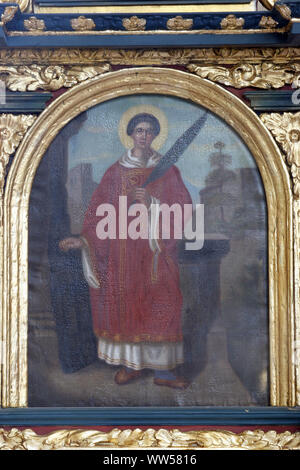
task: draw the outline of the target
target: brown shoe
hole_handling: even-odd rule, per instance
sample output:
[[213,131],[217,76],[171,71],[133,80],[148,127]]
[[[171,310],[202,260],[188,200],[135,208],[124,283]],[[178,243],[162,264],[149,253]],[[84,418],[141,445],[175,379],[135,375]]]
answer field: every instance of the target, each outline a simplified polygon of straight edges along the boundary
[[115,382],[119,385],[124,385],[128,383],[141,376],[141,371],[132,370],[130,372],[123,368],[116,373],[114,378]]
[[162,386],[167,386],[171,388],[178,389],[186,389],[189,385],[190,384],[187,380],[183,378],[177,377],[176,379],[172,380],[162,379],[158,378],[154,378],[154,384]]

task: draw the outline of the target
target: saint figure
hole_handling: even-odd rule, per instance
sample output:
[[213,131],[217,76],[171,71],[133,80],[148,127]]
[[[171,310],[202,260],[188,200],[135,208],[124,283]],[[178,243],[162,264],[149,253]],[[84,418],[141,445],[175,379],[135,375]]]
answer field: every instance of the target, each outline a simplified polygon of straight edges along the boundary
[[[127,151],[107,170],[92,196],[86,213],[80,238],[70,237],[60,241],[60,248],[66,251],[70,249],[81,249],[84,274],[89,285],[94,332],[98,342],[98,357],[110,365],[121,365],[115,376],[115,382],[121,386],[139,378],[145,368],[154,370],[154,384],[182,389],[188,386],[187,380],[176,375],[176,367],[184,362],[181,318],[182,302],[177,255],[177,240],[171,237],[174,232],[174,222],[171,216],[170,239],[156,238],[120,238],[118,225],[119,217],[119,196],[127,196],[128,206],[134,202],[145,205],[149,219],[149,227],[160,223],[160,211],[151,211],[151,204],[179,204],[183,212],[184,204],[192,204],[191,198],[183,182],[178,168],[174,165],[162,176],[143,188],[143,184],[161,158],[160,154],[152,148],[152,142],[161,133],[161,125],[157,117],[148,113],[140,113],[129,119],[126,131],[133,141],[133,147]],[[99,239],[96,228],[99,221],[96,211],[100,204],[110,204],[115,208],[117,225],[116,230],[116,238]],[[128,217],[128,225],[132,218]]]

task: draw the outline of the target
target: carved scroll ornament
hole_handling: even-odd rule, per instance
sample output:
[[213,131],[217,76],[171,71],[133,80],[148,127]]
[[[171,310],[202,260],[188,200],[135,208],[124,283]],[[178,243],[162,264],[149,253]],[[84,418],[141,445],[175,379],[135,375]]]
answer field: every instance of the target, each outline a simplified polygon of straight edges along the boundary
[[0,76],[4,81],[7,88],[12,91],[33,91],[40,89],[50,91],[54,91],[64,87],[69,88],[83,81],[100,75],[110,70],[110,64],[102,64],[95,66],[66,66],[60,65],[42,66],[38,65],[22,66],[15,67],[11,66],[0,66]]
[[286,84],[290,84],[299,78],[300,70],[300,63],[294,63],[287,65],[279,65],[266,62],[261,64],[250,64],[248,63],[236,65],[230,67],[216,66],[218,65],[205,66],[194,64],[187,65],[188,70],[203,78],[219,83],[237,88],[242,88],[250,86],[263,89],[280,88]]
[[29,115],[20,115],[4,114],[0,114],[0,195],[2,194],[6,169],[10,156],[14,153],[17,148],[22,140],[27,130],[33,123],[37,116]]
[[284,450],[300,448],[300,433],[292,433],[288,431],[281,433],[274,431],[265,432],[261,430],[247,431],[238,434],[228,431],[195,431],[183,432],[179,430],[152,429],[142,430],[137,428],[133,430],[126,430],[114,429],[108,432],[104,432],[93,430],[63,430],[55,431],[47,435],[39,435],[30,429],[22,430],[14,429],[8,430],[0,429],[0,449],[13,450],[51,450],[69,448],[100,449],[104,447],[117,448],[127,447],[144,449],[149,448],[163,448],[218,449],[222,448],[231,449],[258,450]]
[[278,113],[262,114],[261,119],[266,126],[272,133],[276,140],[280,145],[286,157],[286,161],[289,167],[293,182],[293,189],[294,195],[298,198],[300,198],[300,112],[296,113],[283,113],[282,115]]

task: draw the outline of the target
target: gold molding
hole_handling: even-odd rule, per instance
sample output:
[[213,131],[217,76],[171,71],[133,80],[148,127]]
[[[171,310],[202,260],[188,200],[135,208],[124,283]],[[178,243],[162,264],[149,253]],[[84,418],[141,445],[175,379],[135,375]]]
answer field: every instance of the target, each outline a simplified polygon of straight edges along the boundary
[[13,2],[10,0],[2,0],[2,3],[14,3],[18,4],[19,8],[20,8],[21,12],[25,12],[26,10],[30,10],[31,8],[31,0],[14,0]]
[[243,29],[243,28],[245,21],[243,18],[238,18],[233,14],[229,14],[229,15],[221,20],[220,25],[221,29],[224,30],[239,30]]
[[294,113],[288,113],[286,112],[282,114],[276,113],[265,113],[261,115],[261,120],[272,133],[276,140],[279,144],[286,158],[286,162],[288,166],[293,182],[293,191],[294,195],[298,200],[300,197],[300,112]]
[[[0,114],[0,199],[3,192],[5,173],[6,175],[6,167],[8,163],[10,157],[16,150],[28,129],[33,123],[37,116],[30,115],[26,115]],[[2,225],[1,220],[0,221],[0,225]]]
[[58,65],[42,66],[34,64],[30,66],[19,66],[15,67],[9,66],[0,66],[0,76],[9,90],[14,91],[33,91],[40,89],[50,91],[54,91],[64,87],[69,88],[79,83],[88,79],[93,78],[109,71],[110,69],[110,64],[104,64],[92,66],[68,66]]
[[275,4],[277,0],[259,0],[259,1],[267,10],[271,10],[273,9]]
[[[181,13],[190,13],[213,12],[226,12],[230,13],[237,8],[237,4],[223,4],[219,3],[217,4],[208,4],[204,5],[198,4],[189,4],[180,5],[176,4],[160,5],[150,5],[146,4],[140,5],[130,5],[124,6],[120,5],[98,6],[64,7],[46,7],[38,5],[35,5],[35,13],[51,13],[60,14],[64,13],[81,14],[114,13],[130,15],[152,13],[152,14],[171,13],[178,14],[179,8]],[[238,5],[239,12],[252,11],[256,10],[254,1],[249,3],[242,3]]]
[[[208,33],[208,29],[196,30],[145,30],[146,24],[142,22],[143,19],[135,17],[123,19],[123,23],[125,30],[99,30],[95,31],[91,30],[65,31],[48,31],[50,30],[42,31],[10,31],[6,33],[9,37],[32,36],[56,36],[60,35],[69,36],[89,35],[98,36],[110,34],[115,36],[132,35],[159,35],[163,34],[168,35],[176,34],[185,35],[200,35]],[[246,35],[261,34],[261,29],[237,29],[230,28],[226,29],[209,30],[210,34],[221,35],[234,35],[241,34]],[[287,32],[287,26],[282,28],[272,29],[265,29],[263,33],[272,34],[275,32],[282,34]],[[136,20],[132,20],[132,18],[136,18]]]
[[14,428],[10,430],[0,429],[0,450],[52,450],[75,449],[113,449],[117,448],[153,449],[230,449],[253,450],[293,450],[300,449],[300,432],[292,433],[288,431],[278,433],[272,430],[265,432],[261,430],[245,431],[239,433],[223,430],[205,430],[184,432],[177,429],[168,430],[164,429],[152,429],[142,430],[138,428],[121,430],[117,428],[105,433],[97,430],[76,429],[54,431],[45,435],[38,435],[32,429],[21,430]]
[[282,4],[283,3],[278,3],[277,4],[278,0],[260,0],[260,3],[268,10],[272,10],[274,7],[285,20],[291,20],[291,16],[292,14],[291,10],[288,5]]
[[14,6],[9,6],[5,8],[3,14],[2,12],[1,18],[0,25],[4,25],[11,21],[14,17],[18,10],[18,7]]
[[260,116],[262,121],[272,134],[283,152],[282,159],[285,163],[290,173],[293,184],[293,192],[294,196],[293,211],[294,222],[293,226],[294,230],[294,289],[295,315],[294,338],[294,355],[293,364],[295,368],[296,390],[296,402],[300,404],[300,371],[299,356],[300,334],[300,241],[300,112],[294,113],[288,113],[286,112],[282,114],[276,113],[264,113]]
[[283,48],[237,48],[224,47],[220,48],[184,48],[137,50],[133,50],[97,48],[85,48],[23,49],[14,49],[0,48],[0,64],[6,66],[10,65],[14,66],[21,65],[21,66],[34,64],[45,65],[94,65],[105,62],[109,62],[113,65],[137,65],[149,66],[154,65],[186,65],[192,62],[198,64],[208,64],[238,65],[242,63],[257,64],[265,63],[286,64],[300,62],[300,48],[295,47]]
[[[24,137],[27,131],[36,119],[36,116],[30,115],[24,115],[0,114],[0,260],[4,261],[3,255],[4,243],[4,215],[3,196],[4,182],[6,174],[6,170],[10,157],[15,151]],[[0,312],[0,323],[1,327],[0,332],[0,356],[1,360],[0,369],[0,382],[2,379],[3,365],[3,361],[6,356],[6,349],[2,346],[3,334],[3,326],[2,322],[3,314],[3,310],[1,307]],[[0,262],[0,285],[3,285],[3,264]],[[2,300],[2,306],[5,304],[6,300],[1,292]]]
[[189,71],[194,73],[202,78],[205,78],[215,82],[234,87],[238,89],[248,87],[254,87],[263,89],[280,88],[288,84],[292,84],[299,77],[300,71],[300,63],[291,63],[287,65],[279,65],[269,62],[265,62],[261,64],[255,64],[243,63],[229,67],[215,66],[214,65],[206,66],[193,64],[189,64],[187,68]]
[[269,303],[270,349],[270,404],[278,406],[296,406],[296,374],[298,369],[293,363],[294,332],[299,320],[296,316],[294,302],[293,239],[293,198],[288,170],[281,158],[279,150],[269,132],[257,115],[238,98],[221,87],[195,75],[172,69],[148,67],[126,69],[105,74],[82,83],[67,91],[51,103],[39,116],[25,137],[18,149],[7,177],[4,201],[5,214],[4,221],[4,260],[8,259],[12,260],[9,264],[3,263],[4,276],[2,293],[3,299],[3,336],[6,346],[2,391],[2,407],[18,407],[27,405],[27,303],[28,291],[27,240],[28,208],[31,187],[37,167],[46,150],[59,131],[72,119],[92,106],[116,97],[140,93],[169,95],[192,101],[210,110],[233,127],[243,140],[256,160],[265,188],[268,211]]

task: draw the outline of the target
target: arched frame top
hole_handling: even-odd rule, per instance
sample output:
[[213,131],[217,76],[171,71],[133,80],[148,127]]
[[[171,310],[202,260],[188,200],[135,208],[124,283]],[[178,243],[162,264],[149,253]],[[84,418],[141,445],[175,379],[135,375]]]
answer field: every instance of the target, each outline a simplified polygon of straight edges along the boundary
[[4,198],[3,310],[2,314],[3,326],[3,337],[5,341],[3,374],[2,375],[2,407],[21,407],[27,405],[27,340],[28,296],[28,214],[30,193],[36,170],[44,154],[54,138],[63,127],[80,113],[97,104],[117,97],[136,94],[159,94],[180,97],[207,108],[233,127],[248,147],[254,158],[259,169],[266,193],[268,216],[268,263],[269,285],[270,383],[270,404],[278,406],[294,406],[296,393],[295,372],[292,359],[293,349],[293,339],[295,324],[293,278],[293,228],[292,195],[289,174],[280,153],[271,136],[256,114],[239,99],[218,85],[185,72],[169,69],[146,67],[126,69],[109,73],[82,83],[63,94],[44,110],[27,133],[16,154],[8,175]]

